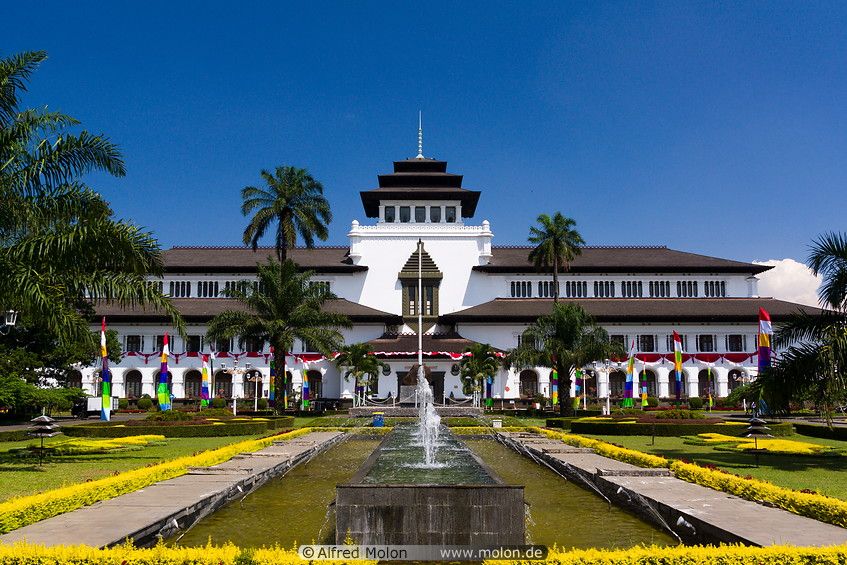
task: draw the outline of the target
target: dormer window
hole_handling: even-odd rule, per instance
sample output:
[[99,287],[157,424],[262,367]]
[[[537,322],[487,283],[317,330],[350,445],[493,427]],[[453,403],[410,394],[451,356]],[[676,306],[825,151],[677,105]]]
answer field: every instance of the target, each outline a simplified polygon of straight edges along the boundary
[[396,220],[395,216],[396,212],[396,206],[386,206],[384,209],[384,221],[388,223],[394,223]]
[[446,206],[445,209],[445,219],[447,223],[456,223],[456,206]]
[[411,210],[409,206],[400,206],[400,223],[409,223],[411,218]]

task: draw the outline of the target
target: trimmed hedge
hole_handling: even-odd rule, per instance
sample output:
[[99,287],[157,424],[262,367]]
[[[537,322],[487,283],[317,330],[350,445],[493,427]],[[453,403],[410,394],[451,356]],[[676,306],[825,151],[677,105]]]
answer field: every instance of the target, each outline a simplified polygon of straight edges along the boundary
[[847,427],[836,427],[830,428],[826,426],[822,425],[799,423],[795,423],[794,426],[796,433],[812,437],[845,441],[847,441]]
[[578,418],[574,417],[557,417],[555,418],[550,418],[546,419],[545,426],[548,428],[570,430],[572,422]]
[[16,430],[14,431],[6,431],[0,432],[0,441],[7,442],[22,441],[30,439],[33,439],[33,437],[28,435],[27,430]]
[[[747,426],[735,424],[710,424],[694,423],[690,424],[674,423],[647,423],[630,421],[629,423],[612,421],[606,422],[594,420],[590,421],[574,420],[569,427],[573,433],[595,435],[648,436],[656,435],[662,437],[697,435],[703,433],[718,433],[738,436],[746,432]],[[792,424],[784,421],[779,423],[769,423],[770,433],[774,436],[788,436],[793,434]]]
[[281,429],[279,428],[271,428],[270,420],[261,422],[227,423],[205,424],[199,425],[143,426],[101,425],[85,425],[69,426],[63,429],[66,435],[76,437],[122,437],[140,435],[162,435],[169,438],[190,437],[212,437],[239,436],[259,434],[266,432],[270,429]]

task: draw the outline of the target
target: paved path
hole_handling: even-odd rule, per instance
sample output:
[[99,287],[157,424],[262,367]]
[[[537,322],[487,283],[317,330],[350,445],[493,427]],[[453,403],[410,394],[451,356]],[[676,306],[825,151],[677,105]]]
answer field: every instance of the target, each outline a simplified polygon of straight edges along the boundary
[[164,537],[191,526],[198,520],[231,501],[242,497],[268,480],[283,473],[295,465],[336,442],[344,435],[340,432],[314,432],[289,440],[281,440],[260,451],[236,456],[230,460],[211,467],[194,469],[185,475],[157,483],[140,490],[32,524],[0,536],[0,543],[11,543],[22,540],[45,545],[80,544],[102,547],[118,544],[131,537],[139,545],[154,544],[159,534]]
[[667,469],[646,469],[598,455],[589,449],[570,447],[560,441],[524,433],[500,432],[500,436],[513,447],[553,467],[582,486],[587,480],[615,503],[629,508],[655,524],[662,520],[681,537],[688,542],[712,543],[716,541],[737,542],[759,546],[782,544],[802,546],[821,546],[847,543],[847,529],[838,527],[750,501],[673,477]]

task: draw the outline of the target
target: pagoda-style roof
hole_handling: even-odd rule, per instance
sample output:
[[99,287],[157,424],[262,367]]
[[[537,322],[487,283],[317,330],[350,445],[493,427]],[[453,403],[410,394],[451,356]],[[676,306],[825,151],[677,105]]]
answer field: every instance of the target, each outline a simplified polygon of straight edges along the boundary
[[[811,315],[820,315],[821,309],[771,298],[740,298],[591,298],[578,299],[560,298],[559,302],[564,304],[571,303],[579,305],[599,322],[624,322],[633,323],[656,322],[670,323],[679,322],[721,323],[732,322],[755,324],[758,320],[758,312],[760,307],[768,311],[773,321],[779,323],[792,314],[802,312]],[[445,324],[478,322],[483,323],[505,322],[514,323],[532,323],[540,316],[550,314],[553,308],[553,299],[536,298],[528,299],[498,298],[482,304],[440,316],[439,323]]]
[[[581,249],[582,253],[570,262],[568,272],[578,273],[742,273],[757,274],[771,269],[773,267],[713,257],[670,249],[664,246],[615,246],[601,247],[586,246]],[[529,253],[534,248],[526,246],[493,246],[491,259],[488,264],[474,266],[472,270],[490,273],[527,273],[552,272],[550,268],[539,271],[529,259]]]
[[377,176],[380,187],[360,193],[367,217],[379,217],[379,201],[386,200],[445,200],[460,201],[462,208],[462,217],[473,217],[481,193],[462,188],[463,175],[447,173],[447,162],[423,157],[394,162],[394,173]]

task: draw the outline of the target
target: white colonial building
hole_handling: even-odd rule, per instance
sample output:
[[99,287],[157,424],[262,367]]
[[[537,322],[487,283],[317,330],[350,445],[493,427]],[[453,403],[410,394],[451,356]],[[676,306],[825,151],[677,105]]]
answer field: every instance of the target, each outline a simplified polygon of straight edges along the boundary
[[[526,327],[552,307],[552,274],[537,272],[528,258],[529,246],[496,246],[489,221],[473,221],[480,193],[462,188],[463,176],[447,173],[447,162],[420,157],[395,162],[393,173],[379,176],[379,188],[360,192],[367,221],[352,220],[348,234],[349,246],[291,250],[290,256],[301,268],[313,271],[315,284],[325,284],[337,297],[327,307],[350,316],[354,327],[343,332],[347,342],[368,342],[388,366],[371,392],[374,399],[397,398],[403,380],[416,365],[418,308],[423,308],[425,362],[437,397],[463,399],[456,361],[472,342],[486,342],[503,351],[516,347]],[[736,385],[755,376],[758,307],[767,309],[775,322],[803,306],[758,296],[756,275],[770,267],[692,254],[661,247],[586,247],[560,279],[561,300],[580,304],[626,347],[636,341],[638,378],[651,396],[673,396],[671,333],[682,334],[686,353],[684,391],[688,396],[725,395]],[[257,388],[254,382],[245,382],[247,368],[269,379],[269,344],[238,340],[211,344],[204,336],[211,316],[234,306],[222,293],[229,286],[255,277],[256,265],[275,253],[271,248],[256,252],[244,247],[177,247],[165,252],[165,276],[155,281],[170,296],[188,324],[188,339],[175,336],[166,316],[151,310],[102,307],[97,310],[122,337],[124,358],[112,367],[114,396],[124,397],[154,396],[163,333],[171,334],[169,369],[175,398],[199,397],[201,354],[215,351],[213,395],[249,399]],[[332,362],[299,342],[287,360],[295,395],[307,370],[313,398],[352,399],[353,385]],[[550,369],[500,370],[491,389],[494,396],[506,401],[550,394]],[[621,397],[625,380],[621,362],[601,360],[589,368],[587,389],[591,397]],[[423,305],[416,304],[417,241],[423,242]],[[93,394],[99,377],[95,366],[81,371],[82,386]]]

